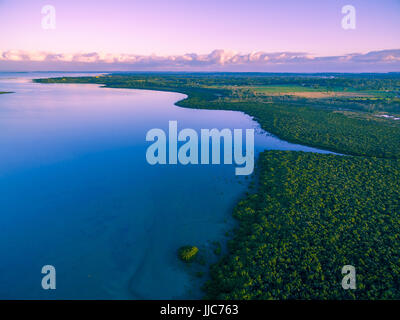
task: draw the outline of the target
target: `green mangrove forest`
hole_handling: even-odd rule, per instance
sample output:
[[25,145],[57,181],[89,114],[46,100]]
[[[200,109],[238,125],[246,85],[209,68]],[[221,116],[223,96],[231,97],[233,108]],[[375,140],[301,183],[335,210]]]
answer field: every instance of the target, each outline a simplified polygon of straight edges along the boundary
[[[204,286],[206,298],[217,299],[400,299],[400,119],[400,74],[312,74],[216,73],[190,74],[176,73],[137,73],[104,75],[92,77],[41,79],[35,81],[46,83],[95,83],[109,87],[172,91],[186,94],[187,98],[176,103],[182,107],[241,111],[255,118],[264,129],[285,140],[332,151],[345,155],[319,154],[289,151],[265,151],[259,156],[254,189],[249,189],[248,195],[236,205],[233,215],[240,221],[228,243],[228,250],[210,269],[209,279]],[[343,290],[341,269],[345,265],[353,265],[357,271],[357,290]],[[194,252],[188,248],[178,253],[182,260]]]

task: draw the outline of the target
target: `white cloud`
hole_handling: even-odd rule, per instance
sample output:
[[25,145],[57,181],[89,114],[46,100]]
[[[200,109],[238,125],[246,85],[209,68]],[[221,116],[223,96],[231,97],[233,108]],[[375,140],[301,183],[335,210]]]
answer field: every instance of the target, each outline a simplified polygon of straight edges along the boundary
[[350,54],[341,56],[315,57],[308,53],[298,52],[282,52],[270,53],[261,51],[244,54],[226,50],[215,50],[208,54],[201,55],[193,53],[188,54],[163,56],[153,55],[148,56],[129,54],[114,54],[98,52],[68,54],[45,52],[31,52],[19,50],[11,50],[0,52],[0,60],[2,67],[8,63],[23,62],[27,65],[31,63],[38,63],[43,66],[48,65],[57,66],[57,64],[75,66],[91,66],[111,68],[115,67],[116,70],[128,69],[159,70],[191,70],[224,69],[228,70],[238,68],[253,70],[268,71],[268,67],[274,70],[276,66],[288,68],[307,67],[317,69],[309,71],[320,71],[317,66],[324,66],[324,68],[332,68],[334,72],[336,67],[373,67],[377,65],[386,65],[394,67],[396,72],[400,70],[400,49],[394,50],[372,51],[365,54]]

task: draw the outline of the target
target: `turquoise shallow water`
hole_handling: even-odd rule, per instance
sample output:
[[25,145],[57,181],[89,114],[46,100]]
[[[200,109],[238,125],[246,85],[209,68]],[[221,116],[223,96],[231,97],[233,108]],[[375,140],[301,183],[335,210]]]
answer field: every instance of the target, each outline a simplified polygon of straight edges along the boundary
[[[256,128],[256,152],[266,149],[295,150],[325,152],[316,149],[288,143],[265,132],[249,117],[239,112],[184,109],[173,105],[184,95],[174,93],[139,90],[101,88],[95,85],[34,84],[30,78],[61,76],[53,73],[0,73],[0,91],[16,91],[0,97],[0,299],[154,299],[199,298],[202,294],[182,263],[177,259],[176,251],[179,246],[189,244],[204,246],[210,241],[225,241],[224,233],[232,228],[231,209],[246,189],[245,179],[235,176],[233,165],[151,166],[146,162],[145,153],[150,143],[145,141],[146,132],[152,128],[162,128],[167,131],[169,120],[177,120],[179,129],[187,127],[199,130],[203,128]],[[41,287],[41,267],[48,264],[54,265],[57,272],[57,289],[45,291]]]

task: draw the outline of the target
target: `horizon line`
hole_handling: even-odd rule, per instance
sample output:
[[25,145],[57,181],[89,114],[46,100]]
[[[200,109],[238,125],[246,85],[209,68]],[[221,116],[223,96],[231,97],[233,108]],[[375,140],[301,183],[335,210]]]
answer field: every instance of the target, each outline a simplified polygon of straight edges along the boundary
[[181,74],[227,74],[225,73],[234,74],[247,74],[245,73],[254,74],[292,74],[296,75],[307,74],[332,74],[330,75],[339,74],[400,74],[400,71],[393,71],[371,72],[311,72],[313,71],[307,72],[308,71],[300,72],[280,72],[258,71],[211,71],[182,71],[170,70],[172,71],[164,70],[131,70],[127,71],[121,70],[114,70],[110,71],[100,70],[88,70],[90,71],[82,70],[44,70],[22,71],[16,71],[12,70],[8,71],[4,71],[0,70],[0,73],[102,73],[106,74],[135,73],[151,73],[160,74],[164,73]]

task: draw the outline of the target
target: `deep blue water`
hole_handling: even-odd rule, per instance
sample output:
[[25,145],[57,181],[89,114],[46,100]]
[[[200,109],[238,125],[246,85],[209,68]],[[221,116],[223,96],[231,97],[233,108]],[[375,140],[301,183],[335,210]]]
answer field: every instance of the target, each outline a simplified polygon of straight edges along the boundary
[[[146,132],[153,128],[168,129],[168,120],[178,120],[178,128],[209,128],[256,128],[256,152],[266,149],[295,150],[323,152],[312,148],[287,143],[261,130],[251,118],[239,112],[184,109],[173,105],[185,95],[174,93],[139,90],[101,88],[95,85],[53,84],[34,84],[30,78],[61,76],[53,73],[0,73],[0,91],[16,91],[0,97],[0,299],[138,299],[200,298],[202,294],[183,264],[177,259],[176,248],[186,244],[205,246],[211,241],[225,241],[225,231],[232,229],[231,209],[247,187],[245,178],[236,176],[232,165],[178,165],[152,166],[146,163],[145,152],[150,143],[145,141]],[[48,264],[54,265],[57,272],[57,290],[43,290],[41,286],[41,267]]]

